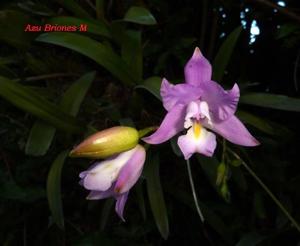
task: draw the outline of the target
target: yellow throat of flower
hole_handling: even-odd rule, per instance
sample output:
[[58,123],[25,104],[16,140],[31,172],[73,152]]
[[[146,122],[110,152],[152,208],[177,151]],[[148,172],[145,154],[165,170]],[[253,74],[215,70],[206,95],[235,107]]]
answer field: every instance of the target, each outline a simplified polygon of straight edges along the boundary
[[198,138],[200,137],[201,131],[202,126],[201,125],[199,122],[194,122],[193,125],[193,130],[195,138],[199,139]]

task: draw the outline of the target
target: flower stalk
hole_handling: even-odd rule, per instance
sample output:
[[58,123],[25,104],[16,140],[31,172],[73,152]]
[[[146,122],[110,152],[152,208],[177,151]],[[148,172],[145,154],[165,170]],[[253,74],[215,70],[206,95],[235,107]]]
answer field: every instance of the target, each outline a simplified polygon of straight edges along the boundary
[[191,170],[189,158],[187,161],[187,167],[189,179],[194,200],[197,212],[200,218],[202,223],[204,223],[204,217],[199,205],[198,200],[196,193],[193,179]]

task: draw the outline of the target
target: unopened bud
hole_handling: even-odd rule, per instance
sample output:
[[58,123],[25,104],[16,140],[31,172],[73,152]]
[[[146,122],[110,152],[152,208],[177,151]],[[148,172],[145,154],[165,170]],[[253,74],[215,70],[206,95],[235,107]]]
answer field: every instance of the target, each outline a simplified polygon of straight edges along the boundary
[[133,148],[138,144],[139,136],[138,132],[135,128],[120,126],[116,127],[113,127],[96,133],[92,135],[85,140],[73,149],[70,153],[70,157],[85,157],[94,159],[105,158],[121,152],[129,150]]

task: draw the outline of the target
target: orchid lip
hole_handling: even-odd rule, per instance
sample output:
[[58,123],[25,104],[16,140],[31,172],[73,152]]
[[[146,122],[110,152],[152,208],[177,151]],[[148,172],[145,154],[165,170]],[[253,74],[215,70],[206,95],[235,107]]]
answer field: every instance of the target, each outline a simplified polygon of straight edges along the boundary
[[193,130],[195,138],[198,139],[200,137],[201,133],[201,128],[202,128],[201,124],[197,121],[196,120],[193,124]]

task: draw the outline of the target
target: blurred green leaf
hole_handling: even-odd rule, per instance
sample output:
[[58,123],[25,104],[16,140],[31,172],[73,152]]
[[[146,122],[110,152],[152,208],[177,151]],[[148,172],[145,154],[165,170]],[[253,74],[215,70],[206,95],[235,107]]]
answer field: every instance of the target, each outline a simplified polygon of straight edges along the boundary
[[215,158],[217,157],[211,157],[211,158],[201,155],[197,155],[197,159],[205,173],[214,189],[218,192],[219,190],[216,184],[217,176],[217,170],[219,165],[219,161]]
[[76,246],[99,246],[97,245],[106,246],[118,246],[122,245],[121,240],[116,237],[112,237],[112,238],[105,232],[87,232],[80,236],[80,238],[76,238],[76,241],[71,245]]
[[152,155],[149,151],[147,154],[147,161],[145,167],[144,173],[146,178],[148,195],[152,212],[154,216],[156,224],[160,233],[164,239],[167,239],[169,234],[169,225],[167,212],[160,180],[159,169],[159,155],[157,154]]
[[220,189],[220,193],[223,198],[226,202],[230,202],[231,198],[231,196],[230,192],[228,188],[227,180],[226,180],[222,182]]
[[68,48],[76,51],[92,59],[112,73],[116,77],[126,85],[132,85],[137,82],[137,78],[134,78],[133,74],[134,74],[124,61],[114,52],[101,43],[94,40],[88,37],[83,36],[78,34],[70,33],[44,33],[39,36],[36,40],[42,42],[54,44]]
[[[263,199],[263,195],[259,192],[255,192],[253,202],[254,210],[259,219],[265,219],[266,217],[266,211]],[[285,218],[286,220],[286,217]]]
[[232,31],[225,40],[219,49],[219,50],[214,60],[213,65],[213,80],[221,82],[226,68],[229,62],[237,42],[242,30],[242,27],[238,27]]
[[87,19],[91,19],[91,18],[90,14],[77,3],[77,1],[71,0],[54,0],[57,2],[61,5],[66,9],[78,17],[87,18]]
[[28,155],[37,156],[41,156],[45,154],[48,150],[51,144],[55,134],[56,128],[40,120],[37,120],[34,124],[30,131],[30,133],[26,144],[25,153]]
[[130,7],[130,8],[125,15],[124,19],[122,20],[129,22],[146,25],[153,25],[157,24],[157,23],[154,17],[150,12],[150,11],[146,9],[147,8],[132,6],[134,7]]
[[60,104],[64,112],[68,113],[73,116],[76,116],[78,113],[83,100],[94,79],[95,79],[96,72],[91,72],[86,74],[81,77],[71,85],[65,93],[62,99]]
[[216,186],[218,187],[219,194],[223,197],[225,201],[229,202],[230,200],[230,191],[229,191],[227,182],[228,178],[229,166],[222,162],[218,165],[217,170]]
[[51,71],[47,63],[46,63],[44,59],[41,59],[34,56],[31,53],[27,52],[25,58],[26,63],[29,71],[36,75],[43,74],[51,73]]
[[122,44],[122,57],[127,64],[135,74],[135,77],[140,81],[142,81],[143,65],[142,45],[141,36],[141,32],[139,31],[131,30],[127,30],[125,33],[124,38]]
[[54,17],[47,20],[47,24],[50,23],[48,24],[66,25],[75,26],[79,27],[82,24],[87,24],[88,26],[87,32],[98,35],[108,38],[111,38],[111,36],[110,32],[107,27],[103,22],[99,20],[97,21],[82,19],[73,17],[65,16],[60,16],[58,17]]
[[[203,213],[204,217],[207,222],[215,231],[219,233],[226,242],[228,242],[228,245],[232,245],[232,234],[228,227],[223,221],[220,216],[218,216],[212,208],[199,201],[199,204]],[[187,191],[182,189],[181,190],[179,186],[175,191],[174,186],[168,186],[167,189],[168,193],[172,194],[178,201],[183,203],[190,208],[196,212],[196,208],[194,204],[194,202],[191,195],[187,193]]]
[[96,0],[96,9],[97,17],[98,19],[102,18],[103,20],[104,16],[104,8],[105,0]]
[[1,65],[0,63],[0,75],[11,78],[13,78],[17,77],[17,74],[11,69],[7,66],[5,65]]
[[222,181],[223,183],[224,178],[226,178],[226,167],[225,163],[221,162],[218,167],[217,169],[217,173],[216,184],[217,186],[221,185]]
[[58,107],[54,104],[41,97],[35,92],[29,88],[21,85],[6,78],[0,76],[0,96],[14,105],[23,110],[51,124],[60,129],[70,132],[76,133],[83,131],[84,127],[80,125],[74,117],[65,113]]
[[19,8],[33,14],[43,16],[52,16],[56,14],[54,11],[49,8],[44,4],[30,1],[23,1],[25,2],[20,2],[17,4]]
[[237,167],[241,166],[242,162],[241,160],[236,159],[230,162],[230,163],[233,167]]
[[151,93],[152,94],[158,99],[161,101],[160,90],[161,83],[162,79],[159,77],[153,76],[155,77],[150,77],[147,79],[141,84],[135,87],[135,88],[139,89],[138,88],[144,89]]
[[236,245],[237,246],[253,246],[257,245],[265,239],[266,237],[261,235],[256,232],[251,232],[249,233],[244,235]]
[[201,208],[205,219],[210,226],[220,235],[222,235],[222,239],[227,242],[228,242],[228,245],[232,245],[232,234],[227,224],[225,224],[221,217],[210,207],[201,202],[199,202]]
[[[81,77],[71,85],[65,93],[60,103],[61,108],[64,112],[68,113],[73,116],[76,116],[78,113],[82,102],[95,77],[95,72],[91,72],[86,74]],[[29,155],[37,156],[41,156],[45,154],[48,150],[54,137],[56,130],[53,126],[39,120],[35,122],[35,123],[30,132],[29,138],[28,139],[26,145],[25,153]]]
[[51,211],[54,222],[62,229],[64,229],[64,221],[62,204],[61,195],[61,180],[62,168],[64,164],[65,160],[68,155],[69,151],[62,151],[57,157],[53,163],[48,174],[47,185],[47,194],[49,206]]
[[147,217],[145,201],[144,197],[143,186],[143,182],[141,179],[138,183],[138,184],[134,185],[137,187],[135,189],[138,202],[138,205],[141,212],[142,216],[145,222]]
[[109,218],[109,216],[111,213],[111,211],[115,202],[115,199],[113,198],[109,198],[105,200],[101,211],[100,222],[100,229],[102,232],[105,228]]
[[3,183],[1,181],[0,190],[0,198],[3,199],[15,200],[23,202],[33,202],[41,198],[45,198],[45,190],[39,187],[25,187],[17,185],[14,180],[7,180],[7,181]]
[[287,23],[289,24],[285,24],[281,25],[277,32],[276,38],[279,39],[284,38],[300,30],[299,25],[291,23]]
[[[239,160],[235,160],[229,164],[231,164],[233,165],[232,166],[230,169],[231,171],[231,175],[232,179],[241,190],[242,192],[246,192],[247,188],[248,190],[248,185],[244,174],[239,166],[233,166],[236,165],[231,163]],[[240,163],[239,164],[240,166]]]
[[292,132],[286,127],[276,122],[270,121],[269,119],[265,119],[245,111],[239,110],[237,112],[237,116],[244,122],[260,130],[265,133],[272,135],[281,136],[285,136],[283,137],[288,138],[292,136]]
[[171,137],[170,143],[173,151],[176,156],[180,157],[184,156],[183,155],[177,143],[178,141],[178,134],[176,137],[175,135],[172,139]]
[[252,114],[245,111],[238,110],[237,112],[237,116],[244,122],[255,127],[263,132],[268,133],[266,134],[274,135],[275,133],[273,128],[268,122],[261,118],[257,116]]
[[252,105],[269,108],[282,110],[289,111],[293,111],[300,112],[300,99],[296,98],[288,97],[289,96],[280,95],[265,93],[251,93],[241,96],[240,102],[246,104]]
[[0,57],[0,65],[7,65],[17,63],[17,57],[13,55],[5,57]]
[[38,22],[33,20],[27,15],[21,12],[13,10],[2,10],[4,11],[0,11],[0,40],[5,42],[10,45],[16,48],[24,49],[28,48],[32,39],[34,39],[34,38],[36,34],[24,31],[26,26],[30,23],[34,22],[38,25]]
[[127,32],[126,26],[123,22],[117,21],[112,21],[111,25],[110,26],[110,30],[112,35],[113,41],[119,45],[121,48],[122,46],[124,41],[125,43],[126,39],[126,30]]
[[[223,171],[222,178],[220,185],[218,185],[218,180],[219,182],[220,177],[217,176],[220,175],[220,170],[218,170],[220,167],[220,163],[217,158],[213,157],[208,157],[201,155],[197,155],[197,159],[213,187],[216,191],[225,201],[229,202],[230,200],[230,192],[227,185],[227,177],[225,173],[223,172],[228,171],[225,169],[221,171]],[[221,169],[223,168],[225,167],[221,167]]]

